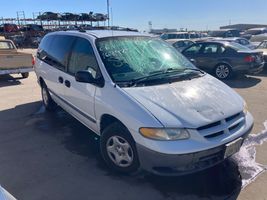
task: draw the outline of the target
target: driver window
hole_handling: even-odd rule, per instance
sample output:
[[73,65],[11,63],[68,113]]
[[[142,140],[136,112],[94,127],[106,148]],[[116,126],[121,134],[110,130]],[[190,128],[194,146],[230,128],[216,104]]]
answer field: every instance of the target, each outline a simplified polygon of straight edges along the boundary
[[77,39],[74,46],[69,60],[68,71],[70,74],[75,75],[76,72],[83,70],[87,70],[91,73],[94,78],[98,78],[99,74],[99,70],[96,58],[95,57],[92,47],[88,40],[87,40],[83,38],[77,38]]

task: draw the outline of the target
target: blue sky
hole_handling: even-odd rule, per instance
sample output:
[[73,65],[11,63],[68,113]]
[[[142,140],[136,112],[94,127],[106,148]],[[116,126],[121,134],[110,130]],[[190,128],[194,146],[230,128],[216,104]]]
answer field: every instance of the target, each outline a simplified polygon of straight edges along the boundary
[[[113,12],[113,24],[116,25],[125,26],[146,30],[148,29],[148,21],[152,21],[153,28],[186,28],[199,30],[214,29],[218,29],[220,25],[227,25],[231,21],[232,24],[237,23],[260,23],[267,24],[267,0],[110,0],[110,4]],[[94,12],[102,12],[106,13],[106,0],[9,0],[1,3],[0,13],[0,17],[16,17],[16,11],[25,11],[26,17],[32,17],[32,13],[41,11],[68,12],[76,12],[76,13],[93,11]]]

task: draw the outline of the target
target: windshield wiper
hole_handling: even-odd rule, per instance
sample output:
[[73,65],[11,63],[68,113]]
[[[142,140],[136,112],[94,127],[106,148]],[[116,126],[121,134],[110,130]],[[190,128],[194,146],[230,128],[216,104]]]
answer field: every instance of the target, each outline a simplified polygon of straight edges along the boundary
[[174,72],[182,72],[177,75],[181,75],[185,74],[183,72],[189,70],[196,71],[201,72],[199,73],[205,74],[202,70],[193,68],[189,68],[179,69],[169,68],[167,69],[161,70],[150,72],[149,75],[141,77],[127,81],[117,81],[117,83],[127,85],[131,87],[136,86],[138,84],[143,82],[155,80],[154,77],[157,77],[162,75],[171,74]]
[[149,73],[150,75],[159,74],[163,74],[175,72],[181,72],[184,70],[182,69],[168,68],[167,69],[154,71]]

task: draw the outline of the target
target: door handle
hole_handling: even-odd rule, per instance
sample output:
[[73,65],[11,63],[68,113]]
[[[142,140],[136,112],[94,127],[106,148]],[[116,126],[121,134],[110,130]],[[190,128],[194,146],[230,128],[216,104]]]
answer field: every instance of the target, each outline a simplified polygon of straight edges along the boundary
[[65,80],[65,86],[69,88],[70,88],[71,84],[71,82],[67,80]]
[[64,80],[62,77],[59,77],[58,79],[59,83],[63,84]]

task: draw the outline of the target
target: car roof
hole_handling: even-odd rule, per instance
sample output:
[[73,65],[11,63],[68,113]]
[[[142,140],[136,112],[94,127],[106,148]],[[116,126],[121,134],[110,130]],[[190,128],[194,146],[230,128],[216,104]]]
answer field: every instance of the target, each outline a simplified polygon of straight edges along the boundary
[[166,33],[162,33],[165,34],[193,34],[195,32],[164,32]]
[[234,41],[238,39],[243,39],[247,40],[245,38],[239,37],[230,37],[226,38],[222,38],[218,40],[227,41]]
[[190,41],[194,42],[192,40],[188,39],[167,39],[169,40],[165,40],[170,43],[174,43],[180,41]]
[[96,38],[115,37],[120,36],[152,36],[148,34],[139,33],[141,32],[127,31],[123,31],[105,30],[90,30],[82,31],[76,30],[73,30],[69,31],[62,31],[52,32],[56,34],[57,33],[63,34],[67,32],[68,33],[76,33],[88,35],[94,36]]
[[201,44],[199,43],[204,44],[215,44],[213,43],[221,44],[225,45],[231,43],[227,41],[218,40],[220,41],[216,40],[213,41],[214,40],[212,40],[210,41],[205,41],[197,42],[197,44]]

